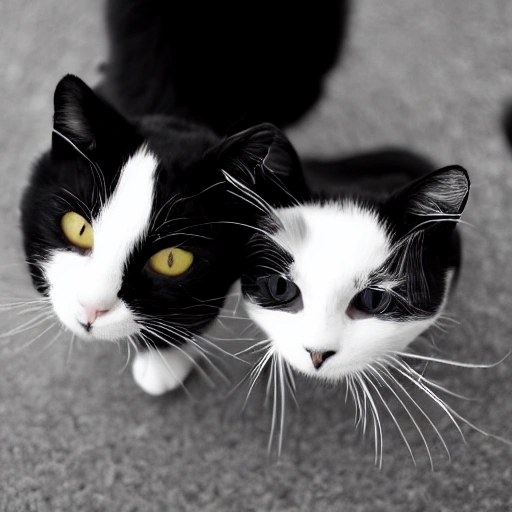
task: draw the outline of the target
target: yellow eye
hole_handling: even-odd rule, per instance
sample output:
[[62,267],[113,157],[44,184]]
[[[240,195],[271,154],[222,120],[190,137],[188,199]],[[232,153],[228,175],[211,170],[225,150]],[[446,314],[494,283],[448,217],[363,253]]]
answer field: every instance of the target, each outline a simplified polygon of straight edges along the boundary
[[177,276],[182,274],[188,270],[192,264],[194,256],[191,252],[178,248],[174,247],[172,248],[168,248],[160,251],[151,257],[149,261],[150,268],[156,272],[168,276]]
[[94,238],[92,226],[80,215],[74,212],[68,212],[62,217],[61,222],[62,231],[69,242],[78,247],[85,249],[92,249],[94,242]]

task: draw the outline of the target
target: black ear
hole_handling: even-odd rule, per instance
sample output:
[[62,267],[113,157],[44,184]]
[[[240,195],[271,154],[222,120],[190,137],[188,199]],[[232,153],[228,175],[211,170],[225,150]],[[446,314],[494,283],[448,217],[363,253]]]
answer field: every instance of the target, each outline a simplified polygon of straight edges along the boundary
[[250,128],[229,137],[218,146],[215,151],[221,166],[231,184],[236,187],[236,182],[248,188],[272,206],[286,206],[293,203],[295,199],[306,196],[306,187],[300,161],[294,148],[282,131],[272,124],[265,123]]
[[[102,100],[79,78],[73,75],[66,75],[57,85],[54,96],[54,129],[70,141],[83,152],[89,152],[95,149],[101,140],[113,135],[121,135],[129,125],[121,116]],[[54,144],[62,144],[62,137],[54,133],[53,140]]]
[[392,219],[395,224],[402,227],[405,232],[421,227],[432,227],[437,224],[452,228],[457,224],[448,220],[457,220],[462,214],[468,199],[470,187],[470,181],[467,171],[458,165],[443,168],[432,173],[408,186],[390,199],[385,206],[385,211]]

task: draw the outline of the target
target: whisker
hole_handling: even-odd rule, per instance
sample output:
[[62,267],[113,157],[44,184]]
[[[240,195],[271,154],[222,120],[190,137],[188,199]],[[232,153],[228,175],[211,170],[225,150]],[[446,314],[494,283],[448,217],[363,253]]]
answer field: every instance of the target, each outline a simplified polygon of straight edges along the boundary
[[[57,333],[57,334],[52,338],[50,342],[45,345],[41,352],[48,349],[49,348],[55,343],[62,333],[66,332],[66,330],[61,324]],[[55,322],[58,324],[59,324],[59,322]]]
[[[372,386],[380,400],[389,414],[392,420],[395,424],[409,452],[415,467],[417,466],[416,460],[413,453],[412,449],[398,421],[388,405],[387,404],[370,375],[366,375],[368,383]],[[381,452],[381,465],[382,463],[382,451]],[[382,450],[382,444],[380,449]]]
[[[392,383],[395,383],[409,399],[420,412],[427,420],[432,427],[435,432],[440,440],[447,454],[449,460],[451,460],[451,455],[447,445],[443,437],[438,429],[435,424],[430,417],[420,406],[416,401],[400,382],[394,377],[386,366],[379,362],[377,363],[383,370]],[[432,468],[433,471],[433,465]]]
[[245,410],[247,404],[250,396],[259,377],[264,368],[273,356],[273,351],[272,347],[269,347],[268,351],[261,357],[259,361],[252,369],[242,381],[243,382],[248,377],[250,377],[250,386],[245,400],[243,405],[242,410]]
[[44,334],[50,330],[58,324],[58,321],[57,321],[53,323],[48,327],[27,343],[16,349],[15,353],[19,353],[30,346],[36,341],[41,338]]
[[277,393],[276,370],[275,365],[276,367],[276,360],[273,356],[271,366],[271,372],[269,378],[269,385],[272,380],[273,386],[273,395],[272,416],[271,427],[267,449],[270,453],[273,440],[274,433],[276,425],[277,400]]
[[[382,466],[382,455],[383,445],[382,434],[382,430],[379,413],[375,403],[367,386],[366,385],[362,375],[360,373],[356,373],[354,376],[359,384],[365,396],[369,401],[373,416],[374,420],[374,427],[375,449],[375,464],[379,463],[378,464],[380,469]],[[379,440],[380,442],[380,463],[379,461],[378,454]]]
[[[258,352],[267,349],[269,345],[271,340],[269,339],[265,339],[250,346],[243,350],[234,354],[237,356],[239,356],[245,353],[250,352]],[[260,348],[255,348],[258,347]]]
[[488,364],[480,364],[466,363],[455,361],[443,359],[411,353],[395,352],[398,355],[402,357],[422,360],[424,361],[435,362],[448,365],[466,368],[476,368],[487,369],[492,368],[497,366],[507,359],[511,355],[512,351],[509,351],[503,358],[498,361],[494,363]]
[[[397,370],[433,399],[445,412],[450,418],[457,428],[465,444],[467,444],[465,437],[455,419],[456,418],[477,432],[487,437],[497,440],[506,444],[512,446],[512,441],[497,435],[489,433],[478,427],[465,418],[448,404],[441,399],[431,390],[424,384],[413,378],[396,366]],[[402,367],[404,363],[397,361]]]
[[412,377],[408,374],[407,369],[405,372],[398,367],[406,367],[405,363],[400,362],[402,361],[397,360],[397,364],[400,366],[395,366],[395,369],[404,376],[416,386],[424,392],[445,412],[456,427],[464,443],[467,444],[465,437],[459,425],[451,413],[444,401],[441,399],[431,390],[425,385]]
[[32,318],[20,326],[14,328],[7,332],[1,334],[0,339],[1,339],[20,334],[38,326],[51,319],[54,318],[53,313],[47,311],[43,313]]
[[[229,383],[229,379],[213,362],[208,356],[217,357],[217,355],[208,351],[203,347],[200,346],[192,336],[181,333],[167,325],[160,324],[156,322],[159,326],[155,327],[155,321],[150,328],[146,326],[145,329],[150,331],[156,329],[162,334],[168,333],[174,336],[178,336],[186,342],[195,347],[199,353],[199,355],[205,359],[219,376],[227,383]],[[173,343],[162,338],[159,338],[168,343],[168,344],[177,348]],[[195,362],[195,363],[199,369],[200,367],[199,363]]]
[[71,359],[72,350],[74,342],[76,335],[73,333],[70,340],[68,352],[66,360],[66,364],[70,364],[69,363]]
[[281,355],[277,352],[275,356],[276,357],[279,373],[279,379],[281,399],[280,422],[279,430],[278,449],[278,456],[281,456],[282,450],[284,428],[285,416],[285,405],[286,393],[284,381],[283,370],[283,363]]
[[[420,436],[425,446],[430,462],[431,470],[434,471],[434,465],[432,455],[427,441],[420,427],[415,418],[408,408],[404,402],[393,388],[391,384],[386,380],[384,375],[380,374],[373,366],[369,365],[369,371],[383,384],[388,388],[398,401],[406,413],[409,417]],[[413,403],[415,403],[410,396],[407,394]]]

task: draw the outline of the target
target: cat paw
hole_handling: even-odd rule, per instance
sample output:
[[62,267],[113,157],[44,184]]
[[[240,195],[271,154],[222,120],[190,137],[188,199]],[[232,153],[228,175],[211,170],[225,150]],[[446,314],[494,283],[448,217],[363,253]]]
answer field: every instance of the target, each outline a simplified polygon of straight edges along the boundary
[[184,351],[187,349],[183,348],[181,350],[175,349],[157,350],[148,350],[138,353],[135,357],[132,367],[133,378],[140,388],[150,395],[158,396],[175,389],[181,386],[183,382],[190,372],[194,363],[192,356]]

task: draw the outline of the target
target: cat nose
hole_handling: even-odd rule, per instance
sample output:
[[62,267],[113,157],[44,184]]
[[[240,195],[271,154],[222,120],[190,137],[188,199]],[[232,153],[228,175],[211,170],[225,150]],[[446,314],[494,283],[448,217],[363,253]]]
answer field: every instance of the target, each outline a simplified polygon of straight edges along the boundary
[[314,351],[307,349],[305,350],[310,354],[314,367],[318,370],[327,359],[332,356],[337,352],[333,351],[329,351],[323,352]]
[[93,305],[85,305],[81,304],[85,312],[87,321],[87,325],[90,326],[95,322],[98,317],[108,312],[110,309],[101,309],[101,306]]

